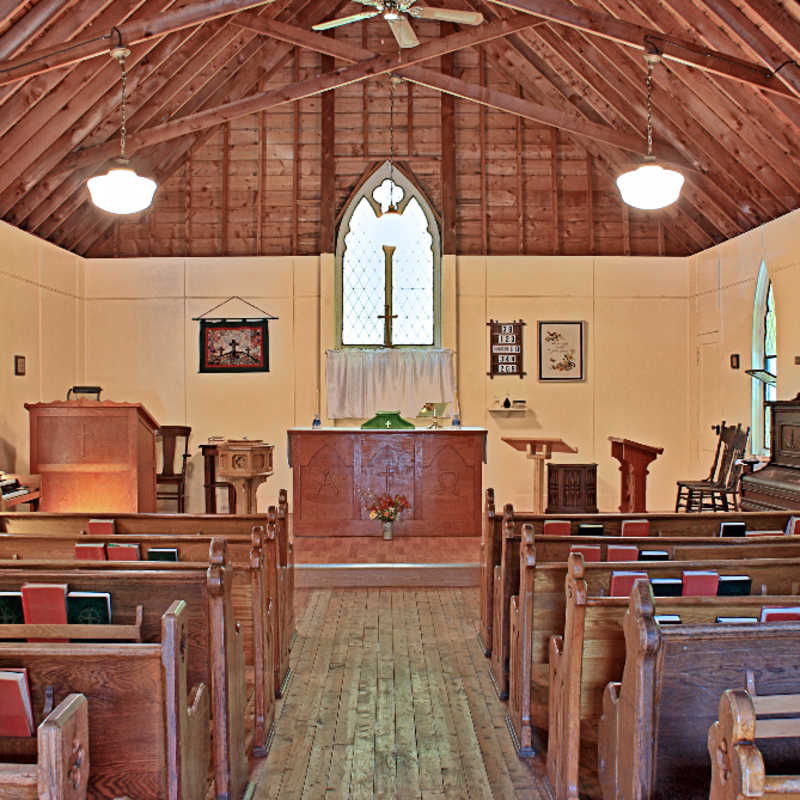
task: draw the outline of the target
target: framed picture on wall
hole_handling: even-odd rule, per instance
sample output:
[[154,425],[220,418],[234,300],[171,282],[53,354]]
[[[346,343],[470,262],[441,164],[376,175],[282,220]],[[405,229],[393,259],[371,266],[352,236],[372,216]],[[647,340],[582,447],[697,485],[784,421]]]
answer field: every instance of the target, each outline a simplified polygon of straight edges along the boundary
[[269,346],[268,319],[250,320],[209,321],[200,319],[200,356],[199,373],[269,372]]
[[584,380],[584,323],[567,321],[538,321],[539,381],[577,381]]

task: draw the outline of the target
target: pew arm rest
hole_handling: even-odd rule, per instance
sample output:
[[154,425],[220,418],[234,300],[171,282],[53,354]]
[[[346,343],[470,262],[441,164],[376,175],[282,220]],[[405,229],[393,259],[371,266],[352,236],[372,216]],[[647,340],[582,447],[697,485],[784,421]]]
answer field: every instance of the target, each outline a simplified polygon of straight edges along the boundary
[[188,696],[183,735],[183,752],[182,757],[184,797],[201,797],[206,788],[206,781],[211,755],[211,743],[209,735],[211,718],[210,707],[211,703],[209,690],[205,682],[191,688]]
[[38,795],[41,800],[86,800],[89,770],[89,740],[88,701],[83,694],[74,693],[67,696],[41,723],[37,732],[38,762]]
[[606,686],[603,694],[602,711],[598,727],[598,776],[603,800],[611,800],[619,795],[617,753],[618,749],[619,703],[621,686],[621,682],[609,682]]

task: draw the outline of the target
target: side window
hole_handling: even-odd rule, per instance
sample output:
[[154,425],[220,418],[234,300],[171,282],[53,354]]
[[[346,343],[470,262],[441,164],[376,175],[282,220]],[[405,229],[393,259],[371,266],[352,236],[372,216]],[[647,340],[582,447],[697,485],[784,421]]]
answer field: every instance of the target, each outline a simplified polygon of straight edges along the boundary
[[[773,286],[763,261],[759,271],[754,301],[752,343],[752,368],[769,372],[773,379],[777,377],[776,319]],[[771,448],[771,411],[766,402],[776,400],[776,386],[774,382],[763,381],[753,377],[752,382],[752,447],[755,455],[769,455]]]

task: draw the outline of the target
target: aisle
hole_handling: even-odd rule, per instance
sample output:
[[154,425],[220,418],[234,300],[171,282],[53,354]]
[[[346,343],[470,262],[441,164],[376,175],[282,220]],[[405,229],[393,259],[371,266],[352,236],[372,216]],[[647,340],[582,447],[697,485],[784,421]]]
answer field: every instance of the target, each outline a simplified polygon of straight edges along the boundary
[[487,662],[476,643],[477,593],[476,589],[411,589],[323,590],[299,593],[298,636],[292,655],[293,676],[285,700],[280,703],[276,733],[269,756],[256,770],[254,800],[329,798],[515,798],[535,800],[548,798],[527,764],[516,759],[504,721],[505,706],[496,699],[487,672]]

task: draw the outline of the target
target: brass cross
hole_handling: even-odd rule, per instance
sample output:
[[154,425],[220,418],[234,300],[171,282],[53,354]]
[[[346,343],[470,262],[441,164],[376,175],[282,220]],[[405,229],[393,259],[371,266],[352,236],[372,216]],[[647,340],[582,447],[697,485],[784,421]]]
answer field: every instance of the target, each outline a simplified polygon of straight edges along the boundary
[[396,248],[393,246],[383,245],[385,257],[385,313],[376,317],[384,320],[384,347],[388,348],[392,348],[392,320],[399,316],[392,313],[392,264],[393,254]]

